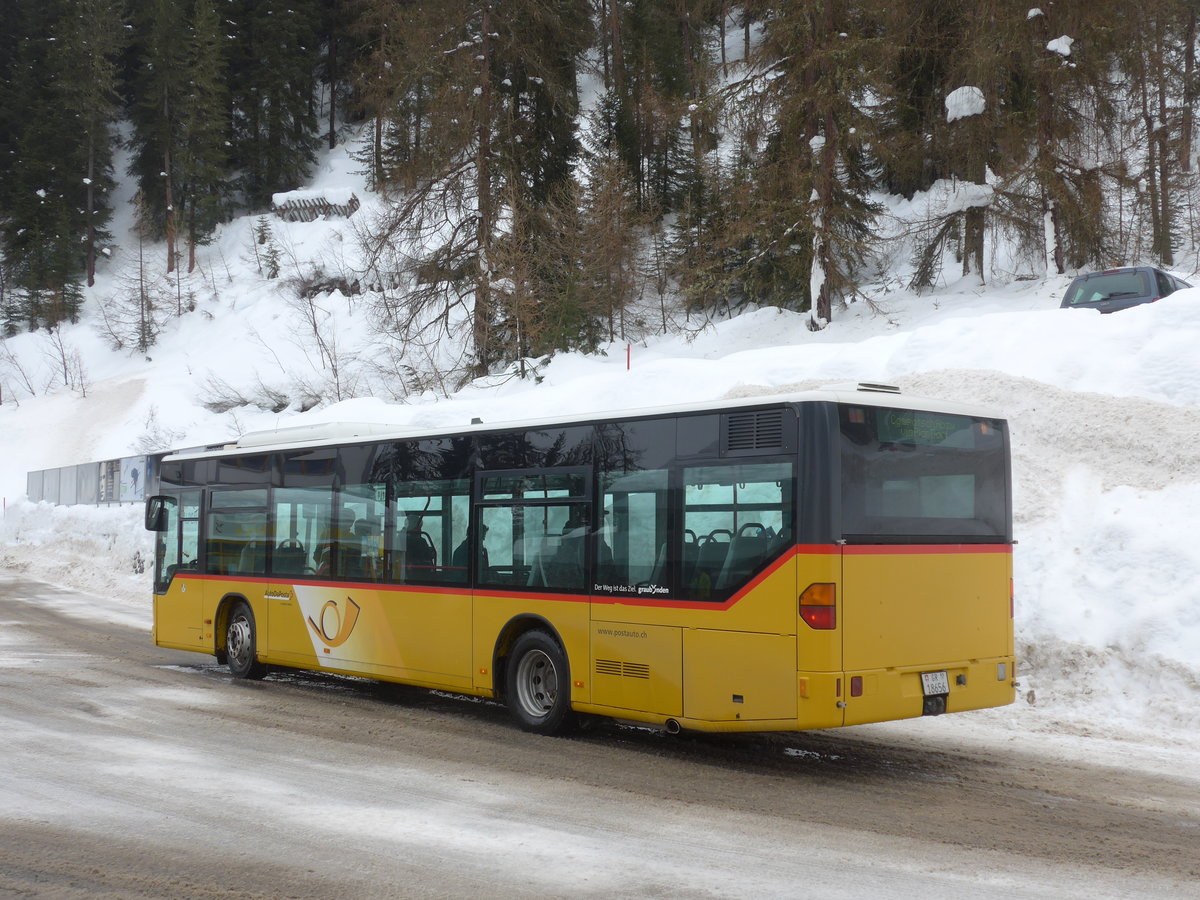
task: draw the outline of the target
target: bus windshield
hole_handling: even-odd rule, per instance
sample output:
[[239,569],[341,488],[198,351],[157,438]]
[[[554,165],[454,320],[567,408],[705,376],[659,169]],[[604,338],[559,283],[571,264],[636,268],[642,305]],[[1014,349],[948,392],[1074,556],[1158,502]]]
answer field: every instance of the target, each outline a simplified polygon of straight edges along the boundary
[[840,406],[841,510],[842,537],[851,543],[1002,542],[1008,540],[1008,476],[1004,422],[945,413],[866,406]]

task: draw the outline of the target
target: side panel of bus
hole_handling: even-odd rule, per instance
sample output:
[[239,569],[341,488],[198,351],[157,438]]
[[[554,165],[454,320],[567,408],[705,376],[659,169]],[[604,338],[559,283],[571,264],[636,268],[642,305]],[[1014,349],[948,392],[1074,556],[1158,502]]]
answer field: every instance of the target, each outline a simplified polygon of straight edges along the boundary
[[746,586],[730,608],[715,615],[711,626],[685,629],[683,646],[684,714],[688,720],[708,722],[741,722],[791,720],[796,718],[796,653],[795,618],[786,614],[794,602],[796,578],[796,558],[791,554]]
[[174,649],[211,651],[211,644],[205,644],[203,637],[204,592],[202,585],[177,576],[172,581],[166,593],[154,595],[153,636],[157,645]]
[[471,686],[471,599],[464,591],[395,587],[384,588],[350,583],[322,584],[269,585],[260,602],[268,609],[266,659],[280,663],[352,671],[379,677],[466,689]]
[[795,720],[797,712],[796,670],[797,652],[794,609],[797,561],[790,551],[770,565],[724,603],[639,603],[611,598],[592,597],[591,662],[592,703],[600,706],[686,720],[689,728],[722,724],[759,723],[761,727],[776,727]]
[[684,629],[680,627],[620,621],[596,620],[591,623],[591,698],[593,703],[620,710],[639,711],[663,716],[678,717],[683,715],[683,663]]

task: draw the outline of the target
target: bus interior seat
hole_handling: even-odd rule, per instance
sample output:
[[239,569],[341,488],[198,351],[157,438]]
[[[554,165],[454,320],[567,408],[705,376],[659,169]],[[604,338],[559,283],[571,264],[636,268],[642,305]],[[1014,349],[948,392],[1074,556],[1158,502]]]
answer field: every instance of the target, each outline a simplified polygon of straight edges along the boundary
[[691,583],[697,565],[699,541],[695,531],[685,528],[682,549],[682,583],[686,585]]
[[548,586],[559,587],[577,587],[582,585],[584,570],[584,553],[586,530],[577,529],[559,537],[558,544],[544,571]]
[[435,545],[430,535],[424,531],[404,531],[405,570],[407,579],[430,577],[437,564],[437,554]]
[[727,529],[715,529],[699,541],[695,570],[697,574],[704,573],[708,575],[711,583],[715,583],[717,576],[725,562],[732,540],[732,532]]
[[584,581],[583,557],[585,532],[577,534],[543,536],[530,565],[526,586],[548,588],[570,588],[582,586]]
[[273,557],[273,571],[282,574],[300,574],[304,572],[307,561],[307,555],[302,544],[295,540],[283,540],[275,549]]
[[543,537],[538,550],[534,555],[529,566],[528,576],[526,580],[526,587],[547,587],[547,581],[545,567],[545,560],[551,551],[548,538]]
[[338,574],[347,577],[360,578],[365,574],[364,561],[359,547],[354,544],[340,546],[338,553]]
[[381,527],[378,523],[367,518],[360,518],[355,523],[353,529],[355,552],[358,558],[355,564],[358,569],[357,575],[370,580],[377,580],[382,563]]
[[773,532],[756,522],[743,524],[733,537],[716,583],[718,589],[728,588],[743,581],[766,555]]
[[243,574],[265,574],[266,568],[266,546],[264,542],[258,539],[247,542],[242,548],[237,566],[237,572]]

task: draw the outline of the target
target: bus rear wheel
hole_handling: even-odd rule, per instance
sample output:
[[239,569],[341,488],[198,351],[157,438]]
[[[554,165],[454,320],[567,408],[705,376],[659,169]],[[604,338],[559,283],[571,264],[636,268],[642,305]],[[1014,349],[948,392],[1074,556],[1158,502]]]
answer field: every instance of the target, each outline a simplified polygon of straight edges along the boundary
[[544,631],[535,630],[524,633],[514,642],[506,668],[505,695],[509,710],[523,730],[539,734],[552,735],[565,733],[574,727],[576,719],[570,705],[570,676],[566,656],[556,640]]
[[256,652],[256,630],[254,616],[249,604],[239,600],[230,610],[226,632],[225,649],[227,664],[232,677],[243,679],[261,679],[266,673],[266,667],[257,661]]

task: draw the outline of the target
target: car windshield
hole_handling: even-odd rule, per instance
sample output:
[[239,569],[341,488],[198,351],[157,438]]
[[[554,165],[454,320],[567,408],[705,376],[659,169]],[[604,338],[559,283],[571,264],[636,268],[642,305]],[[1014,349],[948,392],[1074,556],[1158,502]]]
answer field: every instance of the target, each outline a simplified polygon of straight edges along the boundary
[[1145,273],[1140,271],[1122,271],[1102,274],[1078,280],[1069,290],[1065,304],[1071,306],[1092,303],[1115,297],[1131,297],[1152,296],[1149,279]]

